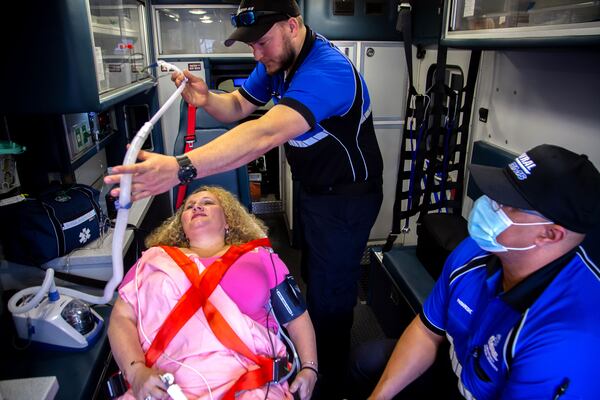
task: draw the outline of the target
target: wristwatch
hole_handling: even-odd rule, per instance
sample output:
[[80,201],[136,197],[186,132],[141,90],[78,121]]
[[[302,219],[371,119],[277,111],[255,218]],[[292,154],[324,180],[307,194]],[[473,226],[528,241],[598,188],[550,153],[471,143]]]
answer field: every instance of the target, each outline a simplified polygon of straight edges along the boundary
[[178,177],[180,182],[184,184],[191,183],[197,175],[197,171],[189,158],[185,155],[179,155],[175,157],[179,165]]

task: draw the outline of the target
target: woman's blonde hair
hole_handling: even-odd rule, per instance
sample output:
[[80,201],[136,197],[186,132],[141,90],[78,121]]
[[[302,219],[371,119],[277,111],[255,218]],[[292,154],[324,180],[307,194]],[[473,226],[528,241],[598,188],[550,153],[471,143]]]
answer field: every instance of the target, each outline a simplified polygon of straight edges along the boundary
[[[263,222],[250,214],[242,204],[228,191],[222,188],[214,186],[202,186],[193,192],[193,194],[203,191],[209,192],[215,196],[220,204],[223,210],[226,222],[229,226],[228,232],[225,236],[225,244],[241,244],[256,239],[266,237],[267,229]],[[174,215],[169,218],[151,233],[145,240],[145,244],[148,248],[155,246],[163,245],[187,248],[190,244],[188,239],[185,235],[181,221],[181,217],[185,207],[181,206]]]

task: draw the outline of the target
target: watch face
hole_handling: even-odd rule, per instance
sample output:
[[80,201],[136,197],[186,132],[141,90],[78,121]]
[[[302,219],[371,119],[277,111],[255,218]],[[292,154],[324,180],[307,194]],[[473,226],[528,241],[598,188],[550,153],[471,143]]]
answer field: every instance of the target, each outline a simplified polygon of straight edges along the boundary
[[192,164],[180,167],[178,174],[178,177],[181,183],[188,183],[194,180],[194,179],[197,175],[196,169]]
[[175,156],[180,167],[178,173],[178,177],[181,183],[189,183],[197,176],[197,172],[190,159],[185,155]]

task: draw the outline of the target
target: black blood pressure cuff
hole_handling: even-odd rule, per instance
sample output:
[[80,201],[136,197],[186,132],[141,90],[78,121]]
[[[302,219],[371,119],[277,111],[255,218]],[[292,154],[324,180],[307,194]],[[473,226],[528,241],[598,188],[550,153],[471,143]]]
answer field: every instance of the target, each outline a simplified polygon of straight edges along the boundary
[[292,275],[288,274],[281,283],[271,290],[271,302],[273,309],[275,315],[280,324],[285,324],[293,320],[306,311],[306,305],[299,288]]

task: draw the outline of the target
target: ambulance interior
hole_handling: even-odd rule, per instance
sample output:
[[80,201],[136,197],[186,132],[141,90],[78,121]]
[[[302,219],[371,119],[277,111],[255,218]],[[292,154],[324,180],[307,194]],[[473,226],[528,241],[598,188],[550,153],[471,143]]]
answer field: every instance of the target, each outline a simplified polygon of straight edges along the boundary
[[[240,87],[256,65],[249,47],[241,42],[226,48],[222,42],[233,30],[229,18],[239,3],[230,1],[121,0],[59,0],[28,7],[4,3],[0,25],[5,62],[1,63],[0,124],[0,309],[1,325],[0,399],[113,399],[106,383],[117,370],[105,332],[113,301],[91,306],[76,301],[56,320],[49,322],[50,308],[37,307],[38,332],[47,323],[53,326],[41,345],[35,341],[35,323],[9,311],[9,299],[22,289],[41,286],[50,267],[56,285],[101,298],[113,274],[113,257],[121,257],[125,274],[145,249],[143,239],[175,210],[179,188],[131,203],[122,238],[115,239],[115,220],[119,208],[103,180],[108,168],[123,163],[128,144],[176,91],[169,71],[156,62],[163,61],[202,77],[213,91],[233,92]],[[596,165],[600,165],[600,1],[548,0],[529,2],[469,0],[425,0],[400,2],[393,0],[300,0],[305,24],[334,42],[358,68],[369,87],[376,135],[384,162],[383,203],[364,252],[351,345],[384,338],[397,338],[418,312],[439,275],[446,256],[467,234],[466,219],[481,191],[469,180],[470,163],[503,166],[527,149],[543,143],[555,144],[586,155]],[[293,180],[282,145],[240,168],[193,182],[186,193],[203,184],[223,185],[268,226],[273,247],[305,290],[301,275],[301,235],[297,210],[298,183]],[[14,206],[66,187],[93,188],[91,204],[79,189],[69,196],[80,200],[79,215],[95,215],[97,221],[90,235],[83,228],[62,244],[71,251],[49,258],[46,241],[53,234],[36,230],[34,214],[16,215]],[[221,124],[201,109],[195,110],[195,126],[188,127],[189,107],[179,96],[151,129],[141,149],[169,155],[183,154],[191,128],[195,148],[227,132],[234,124]],[[584,247],[593,263],[600,263],[598,231],[588,235]],[[442,394],[447,377],[441,365],[432,395]],[[248,117],[258,118],[271,108],[271,102]]]

